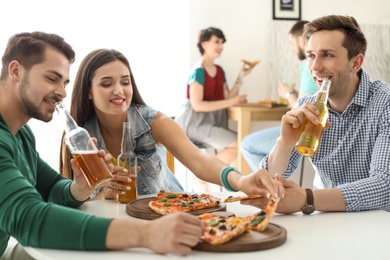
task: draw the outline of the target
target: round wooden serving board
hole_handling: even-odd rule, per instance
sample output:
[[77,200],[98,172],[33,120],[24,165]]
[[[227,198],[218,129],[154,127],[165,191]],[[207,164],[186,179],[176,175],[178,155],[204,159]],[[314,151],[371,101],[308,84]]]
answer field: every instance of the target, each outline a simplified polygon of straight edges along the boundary
[[269,223],[266,229],[262,232],[250,231],[245,233],[241,236],[225,244],[219,245],[212,245],[205,242],[201,242],[193,248],[195,250],[217,252],[243,252],[263,250],[273,248],[282,245],[286,241],[287,237],[287,232],[285,228],[276,224]]
[[[151,200],[155,199],[155,196],[151,197],[133,200],[126,205],[126,213],[131,216],[134,217],[143,219],[152,220],[161,217],[162,215],[156,213],[149,208],[148,204]],[[209,212],[222,211],[226,211],[226,205],[222,201],[221,204],[217,207],[192,211],[188,212],[189,213],[194,215],[198,215]]]

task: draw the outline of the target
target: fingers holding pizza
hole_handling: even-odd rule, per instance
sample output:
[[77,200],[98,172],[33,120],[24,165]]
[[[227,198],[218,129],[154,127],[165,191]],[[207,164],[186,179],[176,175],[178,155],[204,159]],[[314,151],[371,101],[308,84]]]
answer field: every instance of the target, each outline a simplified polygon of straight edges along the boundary
[[[259,170],[250,174],[242,176],[235,180],[237,184],[239,190],[249,195],[261,195],[268,200],[271,196],[275,198],[284,198],[284,188],[281,182],[276,179],[273,179],[267,171],[263,169],[259,169]],[[230,179],[229,182],[230,184]]]
[[145,234],[149,234],[146,238],[147,247],[158,253],[174,253],[182,255],[186,255],[190,253],[192,249],[199,241],[199,237],[203,234],[204,226],[198,217],[187,213],[180,212],[176,212],[157,219],[153,221],[148,222],[147,226],[148,230],[145,231]]
[[260,60],[250,61],[244,59],[240,60],[243,62],[242,72],[245,77],[256,65],[260,63]]

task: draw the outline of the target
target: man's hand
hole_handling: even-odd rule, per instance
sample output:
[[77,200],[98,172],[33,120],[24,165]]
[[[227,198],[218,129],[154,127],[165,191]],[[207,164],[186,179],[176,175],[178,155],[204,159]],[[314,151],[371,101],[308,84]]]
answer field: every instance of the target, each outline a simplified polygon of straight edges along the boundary
[[[90,187],[80,167],[76,161],[75,159],[71,159],[71,161],[70,161],[74,175],[74,179],[72,183],[70,188],[72,196],[77,200],[82,201],[83,201],[87,200],[94,190],[92,187]],[[101,156],[108,165],[111,160],[112,156],[110,154],[106,154],[104,150],[100,150],[99,149],[98,154],[100,158]],[[109,170],[112,171],[113,169],[113,165],[109,166]]]
[[[276,174],[275,177],[276,180],[283,185],[284,191],[284,197],[279,200],[278,206],[276,212],[281,213],[287,214],[292,213],[299,212],[305,204],[306,200],[306,194],[304,189],[297,184],[291,180],[284,178],[278,174]],[[264,197],[262,198],[247,200],[241,200],[241,204],[245,205],[249,205],[257,207],[261,209],[265,208],[268,202],[268,198]]]
[[199,239],[203,231],[204,227],[201,220],[197,217],[193,215],[180,212],[182,213],[173,213],[149,222],[144,233],[146,237],[144,238],[145,244],[144,246],[158,253],[173,253],[183,255],[188,255],[191,251],[191,247],[195,246],[199,241]]
[[292,92],[294,89],[294,84],[281,83],[280,85],[279,83],[278,90],[279,97],[286,99],[284,98],[286,98],[286,94]]
[[[317,116],[319,115],[319,111],[317,107],[310,103],[305,103],[302,107],[298,108],[294,108],[286,113],[282,118],[281,130],[281,134],[280,138],[283,143],[288,144],[295,145],[299,137],[302,132],[307,120],[310,120],[313,124],[318,125],[319,123]],[[325,128],[327,130],[330,126],[330,122],[328,121]]]

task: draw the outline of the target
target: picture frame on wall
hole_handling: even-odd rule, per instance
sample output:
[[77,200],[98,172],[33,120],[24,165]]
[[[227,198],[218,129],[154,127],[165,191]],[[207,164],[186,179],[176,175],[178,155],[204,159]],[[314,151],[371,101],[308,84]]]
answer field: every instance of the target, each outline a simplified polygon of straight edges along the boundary
[[301,18],[301,0],[273,0],[273,19],[276,20],[300,20]]

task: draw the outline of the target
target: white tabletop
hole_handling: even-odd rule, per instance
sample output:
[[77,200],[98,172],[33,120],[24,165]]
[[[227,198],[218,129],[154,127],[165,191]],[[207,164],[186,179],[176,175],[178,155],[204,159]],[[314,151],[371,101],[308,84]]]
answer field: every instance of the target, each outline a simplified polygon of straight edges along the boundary
[[[139,248],[120,251],[99,252],[43,249],[28,247],[27,252],[37,259],[42,260],[71,260],[130,259],[139,259],[143,258],[152,259],[182,258],[189,259],[221,259],[225,260],[234,259],[289,259],[376,259],[390,259],[390,213],[385,211],[366,211],[368,212],[345,213],[324,213],[316,212],[309,216],[299,213],[288,215],[275,214],[270,222],[283,226],[287,231],[287,242],[275,248],[260,251],[237,253],[214,253],[194,250],[189,256],[158,255],[147,249]],[[133,218],[126,213],[126,206],[113,201],[101,200],[84,203],[80,210],[99,216],[106,217]],[[259,211],[256,207],[242,205],[238,202],[227,204],[227,211],[232,212],[239,216],[247,216]],[[234,193],[212,193],[223,199]]]

